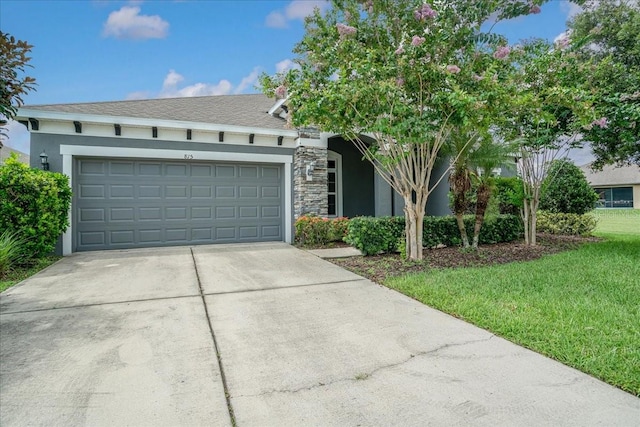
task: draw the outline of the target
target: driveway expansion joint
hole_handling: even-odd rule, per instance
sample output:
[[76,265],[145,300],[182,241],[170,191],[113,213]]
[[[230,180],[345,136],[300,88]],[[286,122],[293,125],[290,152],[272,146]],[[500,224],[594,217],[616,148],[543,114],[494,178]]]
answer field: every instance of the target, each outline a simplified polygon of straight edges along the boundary
[[449,344],[445,344],[434,349],[412,353],[408,357],[401,361],[380,366],[369,372],[365,372],[359,373],[352,377],[345,378],[341,378],[326,382],[320,382],[316,384],[295,389],[275,389],[269,390],[256,394],[231,396],[236,398],[247,397],[257,397],[274,394],[293,394],[301,392],[329,386],[339,383],[350,382],[357,382],[364,381],[370,378],[375,374],[381,371],[397,367],[402,365],[412,360],[417,357],[435,355],[439,352],[448,348],[457,347],[484,342],[491,340],[495,335],[492,334],[486,338],[469,340],[458,343]]
[[177,299],[188,298],[196,298],[201,296],[198,294],[194,294],[192,295],[180,295],[164,297],[146,298],[127,300],[94,303],[66,306],[57,306],[15,311],[1,312],[0,316],[6,315],[30,313],[57,310],[86,308],[91,307],[113,305],[125,304],[143,302],[157,301]]
[[199,273],[197,266],[197,262],[194,253],[193,248],[189,248],[193,262],[195,272],[201,299],[203,305],[206,318],[217,359],[226,402],[231,425],[232,427],[236,427],[237,425],[234,412],[230,398],[230,395],[227,382],[220,351],[210,317]]
[[274,291],[288,289],[303,288],[319,286],[324,286],[336,284],[356,282],[361,282],[363,281],[368,282],[368,279],[364,278],[354,278],[354,279],[325,282],[314,283],[297,285],[283,286],[279,286],[267,287],[256,289],[248,289],[231,291],[215,292],[208,292],[202,293],[206,296],[226,295],[231,294],[237,294],[257,292],[268,291]]

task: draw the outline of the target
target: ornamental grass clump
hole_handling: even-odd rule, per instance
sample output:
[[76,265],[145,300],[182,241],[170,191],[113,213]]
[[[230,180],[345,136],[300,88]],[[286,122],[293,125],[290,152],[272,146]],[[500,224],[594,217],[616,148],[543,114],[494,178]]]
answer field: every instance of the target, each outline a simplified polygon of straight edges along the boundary
[[16,234],[8,230],[4,230],[0,235],[0,279],[4,278],[14,267],[24,261],[25,258],[23,248],[25,241]]

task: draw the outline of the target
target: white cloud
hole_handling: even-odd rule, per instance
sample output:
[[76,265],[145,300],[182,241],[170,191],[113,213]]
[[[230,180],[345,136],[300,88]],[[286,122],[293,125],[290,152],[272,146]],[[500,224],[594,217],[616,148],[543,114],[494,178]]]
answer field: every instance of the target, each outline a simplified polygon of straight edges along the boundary
[[272,28],[287,28],[288,21],[296,20],[302,20],[313,13],[316,7],[322,11],[327,9],[330,5],[327,0],[292,0],[286,7],[284,11],[273,11],[265,18],[265,26]]
[[162,38],[167,36],[169,27],[169,23],[157,15],[140,15],[140,7],[132,6],[124,6],[119,10],[110,13],[103,29],[103,36],[108,37],[114,37],[118,39],[139,39]]
[[296,63],[289,59],[284,59],[276,64],[276,72],[279,73],[283,73],[289,70],[294,69],[300,69],[300,65]]
[[170,70],[163,82],[162,90],[159,94],[157,98],[182,97],[209,96],[214,95],[223,95],[231,93],[233,86],[228,80],[224,79],[215,84],[205,83],[196,83],[182,88],[178,88],[178,84],[184,81],[184,77],[174,70]]
[[169,91],[175,89],[179,83],[183,81],[184,77],[172,69],[168,73],[163,82],[163,91]]
[[567,14],[567,19],[571,18],[579,13],[583,11],[582,7],[570,1],[561,1],[560,5],[560,9]]
[[261,67],[255,67],[247,76],[243,77],[239,84],[235,87],[228,79],[223,79],[216,83],[210,83],[200,82],[182,87],[180,86],[185,80],[184,76],[172,69],[167,74],[163,80],[161,91],[153,93],[146,91],[138,91],[127,94],[126,99],[132,100],[160,98],[208,96],[235,94],[243,93],[248,89],[252,89],[254,84],[256,84],[261,71]]
[[287,19],[282,13],[277,11],[274,11],[268,14],[265,21],[266,26],[272,28],[287,28]]
[[18,121],[9,120],[7,124],[3,129],[7,134],[8,138],[3,140],[2,142],[4,145],[28,154],[30,150],[30,136],[29,132],[25,126],[17,122]]
[[249,87],[253,87],[257,82],[261,70],[260,67],[255,67],[250,74],[244,77],[234,91],[235,95],[241,93]]
[[136,91],[138,92],[133,92],[127,95],[126,100],[139,100],[147,99],[151,98],[149,92],[145,91]]
[[328,1],[322,0],[294,0],[287,6],[285,10],[287,18],[291,20],[296,19],[302,20],[306,17],[312,14],[315,8],[317,8],[321,11],[325,10],[329,5]]

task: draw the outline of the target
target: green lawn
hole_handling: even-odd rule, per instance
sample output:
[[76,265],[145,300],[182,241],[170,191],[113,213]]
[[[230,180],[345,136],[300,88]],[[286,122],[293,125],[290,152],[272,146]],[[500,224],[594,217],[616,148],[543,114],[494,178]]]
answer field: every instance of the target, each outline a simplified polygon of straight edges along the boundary
[[599,222],[597,234],[605,238],[603,242],[586,244],[574,250],[542,258],[536,261],[488,267],[433,271],[388,279],[385,284],[424,303],[489,330],[507,339],[581,370],[640,397],[640,212],[598,212]]
[[595,234],[604,235],[609,235],[613,234],[624,235],[640,235],[640,209],[597,209],[594,211],[594,215],[598,220],[598,226]]
[[52,256],[46,257],[36,260],[29,266],[17,268],[8,274],[7,276],[0,279],[0,292],[1,292],[29,277],[33,275],[57,261],[61,257]]

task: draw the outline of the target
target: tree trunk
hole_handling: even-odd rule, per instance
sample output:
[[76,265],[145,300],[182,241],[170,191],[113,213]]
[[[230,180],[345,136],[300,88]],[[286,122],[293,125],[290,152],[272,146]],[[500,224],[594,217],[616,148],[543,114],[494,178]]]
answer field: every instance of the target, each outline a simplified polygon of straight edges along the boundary
[[473,249],[477,249],[479,242],[479,235],[484,219],[485,214],[491,195],[491,188],[488,183],[482,182],[478,188],[477,193],[477,198],[475,219],[473,239]]
[[407,258],[411,260],[423,260],[423,252],[422,248],[423,244],[423,230],[424,208],[413,202],[411,195],[407,196],[403,196],[404,201],[406,246]]
[[465,249],[470,247],[470,245],[464,222],[464,215],[461,213],[456,212],[456,219],[458,227],[461,237],[463,245]]
[[467,209],[469,204],[467,194],[471,188],[471,181],[469,176],[469,172],[467,168],[461,168],[457,167],[451,175],[450,180],[451,187],[453,194],[453,210],[456,218],[464,249],[470,247],[468,237],[464,223],[463,216]]

